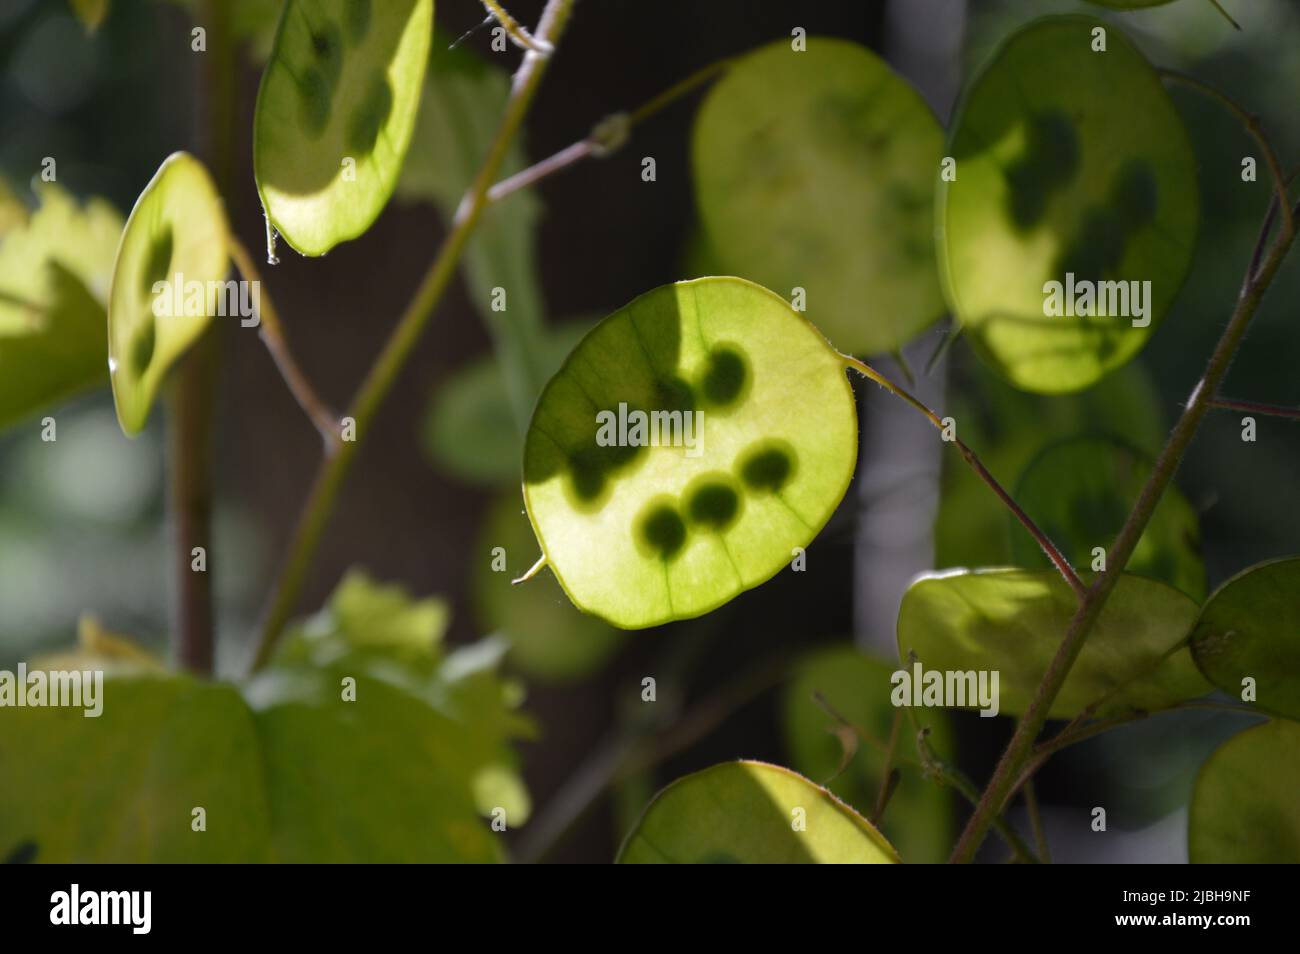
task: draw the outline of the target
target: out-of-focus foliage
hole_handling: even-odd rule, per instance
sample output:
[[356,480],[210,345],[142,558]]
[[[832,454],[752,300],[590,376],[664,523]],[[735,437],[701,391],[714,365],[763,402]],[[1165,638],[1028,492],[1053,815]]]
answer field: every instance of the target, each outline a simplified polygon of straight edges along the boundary
[[[1130,364],[1086,391],[1064,396],[1037,396],[1013,389],[981,364],[964,357],[956,363],[947,410],[957,423],[958,434],[977,451],[990,472],[1006,486],[1012,486],[1041,450],[1054,441],[1082,435],[1115,438],[1149,455],[1157,452],[1165,435],[1159,394],[1138,361]],[[935,525],[935,563],[936,567],[1007,565],[1013,561],[1006,510],[980,478],[955,455],[948,455],[944,465],[939,511]]]
[[[956,176],[940,178],[936,240],[945,295],[977,354],[1013,385],[1040,393],[1066,393],[1086,388],[1136,355],[1170,308],[1191,264],[1199,219],[1196,159],[1180,119],[1154,70],[1119,29],[1086,16],[1039,19],[1012,35],[965,91],[949,135],[948,154],[956,160]],[[1107,282],[1122,290],[1104,314],[1073,315],[1075,283],[1096,285],[1097,308]],[[1061,283],[1070,313],[1048,314],[1049,282]],[[1107,43],[1104,55],[1093,48],[1100,29]]]
[[[544,308],[536,262],[536,229],[542,207],[534,194],[524,190],[486,208],[464,254],[463,265],[471,298],[492,333],[506,398],[519,434],[523,432],[540,388],[554,368],[544,326]],[[510,78],[498,67],[461,48],[448,49],[449,40],[439,33],[435,38],[409,158],[396,189],[401,201],[432,201],[446,223],[450,224],[494,137],[500,113],[509,96]],[[518,138],[508,151],[501,167],[505,176],[525,166],[523,150]],[[504,300],[493,291],[503,289]]]
[[[436,464],[465,481],[499,486],[519,485],[522,470],[523,434],[517,426],[510,405],[508,377],[497,354],[485,356],[457,370],[441,382],[432,395],[422,426],[422,445]],[[594,322],[578,320],[566,322],[542,331],[538,370],[548,378],[556,372],[569,353]]]
[[843,40],[812,35],[802,51],[783,39],[746,54],[729,67],[700,108],[692,141],[693,174],[702,221],[723,274],[737,274],[790,296],[796,286],[806,291],[808,313],[840,350],[862,354],[896,350],[941,315],[943,308],[936,271],[932,233],[935,177],[942,152],[942,130],[920,94],[873,52]]
[[[878,827],[909,863],[940,863],[948,857],[954,838],[952,791],[923,776],[915,758],[915,730],[905,711],[891,704],[891,677],[896,667],[863,655],[850,646],[839,646],[811,653],[797,667],[783,697],[784,731],[792,769],[820,783],[867,817],[874,811],[882,780],[885,751],[864,742],[849,750],[836,733],[847,730],[836,721],[837,715],[863,731],[882,746],[888,745],[896,716],[902,717],[893,767],[898,769],[901,777]],[[929,743],[943,759],[955,756],[954,741],[946,715],[935,709],[921,712],[920,719],[930,730]],[[836,715],[832,716],[819,701],[820,697]],[[842,764],[847,751],[853,751],[847,764]]]
[[[603,621],[575,609],[551,574],[543,573],[523,586],[512,585],[511,580],[524,574],[537,558],[537,543],[517,492],[508,492],[491,506],[474,554],[472,589],[477,620],[482,631],[502,636],[509,644],[508,660],[526,675],[546,681],[569,682],[591,675],[624,644],[623,633]],[[502,551],[498,568],[498,546]]]
[[[1112,439],[1084,437],[1066,440],[1046,447],[1023,472],[1013,494],[1018,503],[1078,570],[1101,569],[1094,548],[1110,548],[1155,464],[1143,454]],[[1175,486],[1171,486],[1160,500],[1124,571],[1166,582],[1200,601],[1205,595],[1205,569],[1199,553],[1199,526],[1196,512]],[[1051,566],[1047,556],[1015,517],[1008,513],[1015,564],[1022,567]]]
[[[138,652],[125,652],[122,639],[94,631],[75,660],[110,651],[117,665],[103,683],[101,716],[83,719],[77,709],[21,708],[12,710],[0,746],[0,771],[25,783],[0,789],[0,854],[33,842],[39,861],[492,861],[501,859],[500,840],[483,818],[503,811],[508,826],[524,823],[529,799],[513,767],[509,741],[531,732],[530,723],[516,711],[520,691],[495,674],[501,648],[484,643],[447,653],[439,646],[447,609],[437,600],[416,601],[354,573],[345,579],[325,610],[295,629],[273,664],[246,684],[211,683],[161,673]],[[196,808],[203,808],[205,830],[197,830]]]
[[114,257],[122,228],[122,217],[103,199],[91,199],[82,206],[55,182],[38,186],[39,207],[29,215],[22,203],[0,185],[0,427],[4,427],[83,390],[106,383],[108,367],[105,327],[105,305]]

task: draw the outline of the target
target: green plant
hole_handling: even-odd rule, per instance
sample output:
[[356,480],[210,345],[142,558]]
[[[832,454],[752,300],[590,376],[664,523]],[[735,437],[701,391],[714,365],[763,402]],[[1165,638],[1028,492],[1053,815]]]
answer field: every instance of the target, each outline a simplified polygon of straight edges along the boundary
[[[1291,183],[1258,119],[1200,80],[1154,67],[1113,19],[1049,16],[1015,30],[966,86],[946,135],[918,92],[866,47],[801,32],[702,69],[637,109],[606,118],[574,145],[529,167],[515,142],[574,12],[574,0],[551,0],[531,33],[493,2],[484,5],[523,57],[512,82],[435,31],[433,0],[286,0],[268,50],[252,123],[253,165],[273,264],[277,238],[308,257],[364,235],[392,198],[432,202],[448,225],[441,247],[352,400],[336,415],[299,368],[258,266],[227,220],[229,128],[203,154],[167,157],[126,219],[50,187],[31,217],[0,200],[0,369],[0,423],[12,423],[109,377],[121,431],[138,435],[169,380],[179,591],[172,666],[85,617],[75,649],[31,661],[39,683],[72,671],[107,673],[103,721],[75,719],[39,703],[2,714],[0,772],[29,780],[0,790],[0,854],[34,850],[39,860],[504,860],[501,832],[533,814],[514,744],[535,734],[510,665],[539,680],[572,681],[596,669],[637,629],[700,619],[799,562],[842,504],[858,459],[858,411],[850,379],[867,379],[921,414],[964,469],[947,473],[938,523],[939,550],[989,564],[922,576],[902,596],[894,662],[843,649],[757,663],[720,702],[642,716],[596,760],[600,783],[631,794],[620,862],[973,860],[992,828],[1018,861],[1049,861],[1032,780],[1058,751],[1149,716],[1207,706],[1269,718],[1226,742],[1202,767],[1189,812],[1191,860],[1298,860],[1294,766],[1300,763],[1300,557],[1252,566],[1207,597],[1197,510],[1171,483],[1201,423],[1214,407],[1297,418],[1299,410],[1222,397],[1224,377],[1296,237]],[[459,371],[433,395],[423,441],[443,467],[498,493],[472,589],[485,640],[447,649],[448,604],[349,573],[318,615],[295,620],[307,575],[358,451],[461,265],[493,339],[494,357]],[[325,447],[259,623],[249,671],[230,681],[214,678],[203,472],[212,392],[202,356],[233,268],[259,298],[249,315]],[[707,86],[691,136],[691,171],[701,219],[693,265],[708,276],[643,290],[599,321],[546,326],[536,272],[537,181],[618,150],[660,111]],[[1186,85],[1228,108],[1254,140],[1270,205],[1228,323],[1166,440],[1135,357],[1176,312],[1202,221],[1196,154],[1166,85]],[[786,675],[785,734],[795,771],[752,760],[713,765],[644,798],[648,771]],[[960,338],[984,366],[948,417],[856,355],[898,354],[948,308],[956,321],[941,348]],[[1016,717],[1015,732],[983,789],[954,766],[954,734],[939,706]],[[560,798],[522,857],[541,857],[571,817]],[[973,807],[955,846],[945,844],[955,795]],[[1035,832],[1032,846],[1007,811],[1022,793]],[[115,778],[88,780],[84,765],[118,759]],[[234,28],[218,3],[205,8],[218,36]],[[970,691],[951,699],[952,675],[971,674]],[[975,674],[994,674],[992,699],[977,694]],[[219,823],[230,837],[193,838]],[[1238,702],[1204,701],[1215,688]]]

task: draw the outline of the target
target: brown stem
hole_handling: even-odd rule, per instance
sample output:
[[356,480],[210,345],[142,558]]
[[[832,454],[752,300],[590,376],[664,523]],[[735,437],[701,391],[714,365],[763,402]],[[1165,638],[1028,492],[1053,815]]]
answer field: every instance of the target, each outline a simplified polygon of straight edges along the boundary
[[727,58],[708,65],[670,87],[630,112],[613,114],[596,125],[586,138],[573,143],[554,154],[495,184],[488,192],[488,202],[495,202],[590,157],[600,158],[611,154],[619,149],[633,128],[699,87],[710,81],[733,64],[735,59]]
[[259,288],[259,334],[292,395],[324,440],[326,457],[333,456],[340,442],[341,432],[339,418],[319,396],[295,360],[289,347],[278,314],[261,278],[253,258],[242,244],[232,237],[229,248],[231,257],[245,281],[256,283]]
[[[293,610],[350,465],[378,409],[390,391],[447,287],[451,282],[464,249],[487,204],[486,196],[528,111],[551,57],[529,50],[514,77],[511,92],[501,123],[482,167],[460,203],[449,232],[415,293],[373,366],[369,370],[347,412],[355,424],[356,440],[343,442],[335,453],[322,461],[301,514],[263,618],[252,668],[259,669],[268,661]],[[575,0],[548,0],[534,38],[554,47],[567,24]]]
[[1216,408],[1254,413],[1296,420],[1300,420],[1300,408],[1283,406],[1257,402],[1220,398],[1210,399],[1209,404]]
[[1273,245],[1255,280],[1250,281],[1239,297],[1232,316],[1209,361],[1205,373],[1195,387],[1152,472],[1109,553],[1108,567],[1086,594],[1073,619],[1026,712],[1015,731],[952,854],[951,862],[971,862],[989,827],[1022,777],[1022,770],[1053,703],[1134,550],[1156,506],[1173,477],[1212,400],[1271,281],[1294,240],[1294,231],[1284,231]]
[[[983,481],[988,485],[1034,539],[1078,597],[1083,598],[1086,588],[1065,556],[984,466],[977,456],[963,441],[955,436],[951,441],[957,448],[965,461]],[[942,433],[945,429],[944,421],[935,412],[914,396],[882,375],[869,365],[854,356],[840,355],[845,364],[920,411]]]

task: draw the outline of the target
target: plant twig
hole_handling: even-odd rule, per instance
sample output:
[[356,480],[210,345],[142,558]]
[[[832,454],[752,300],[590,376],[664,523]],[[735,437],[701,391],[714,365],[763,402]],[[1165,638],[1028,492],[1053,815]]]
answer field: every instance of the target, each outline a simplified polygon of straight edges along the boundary
[[[167,406],[168,512],[173,544],[172,573],[175,595],[171,628],[172,656],[182,669],[204,675],[212,673],[215,655],[212,586],[212,517],[214,492],[212,470],[213,412],[218,356],[217,328],[210,328],[178,363],[168,387]],[[228,11],[218,0],[205,0],[200,9],[212,52],[200,58],[196,84],[195,149],[211,170],[220,194],[230,196],[233,179],[233,136],[236,62],[236,45],[230,41]],[[196,550],[202,553],[202,569],[195,569]]]
[[1023,792],[1039,858],[1045,863],[1051,863],[1051,856],[1041,816],[1040,807],[1032,777],[1025,780],[1023,787]]
[[[1051,539],[1046,535],[985,467],[976,454],[955,434],[950,442],[954,444],[966,462],[993,491],[1031,535],[1061,574],[1079,599],[1083,598],[1086,588],[1067,559]],[[844,363],[921,412],[941,432],[945,431],[944,421],[931,409],[910,393],[882,375],[869,365],[854,356],[840,355]]]
[[[327,522],[352,461],[376,413],[390,391],[447,287],[451,282],[464,249],[485,208],[487,194],[530,107],[551,58],[532,50],[526,52],[513,80],[510,96],[497,132],[478,174],[462,199],[448,232],[432,263],[373,366],[367,374],[346,414],[354,420],[356,440],[343,442],[336,453],[322,461],[301,514],[262,621],[252,668],[259,669],[267,662],[293,610]],[[555,47],[570,17],[575,0],[548,0],[534,35],[537,41]]]
[[545,55],[549,55],[554,49],[550,42],[536,38],[507,12],[502,5],[494,0],[482,0],[483,4],[493,18],[497,20],[514,43],[521,48]]
[[1287,179],[1284,175],[1273,146],[1264,133],[1258,116],[1248,112],[1229,96],[1215,87],[1180,71],[1162,68],[1156,71],[1161,77],[1184,85],[1218,102],[1231,112],[1260,146],[1273,181],[1277,201],[1280,205],[1283,216],[1283,231],[1288,240],[1295,235],[1295,219],[1287,193]]
[[889,738],[881,771],[881,781],[874,809],[870,820],[874,824],[878,824],[896,787],[898,779],[897,772],[893,765],[903,716],[901,709],[895,709]]
[[585,138],[574,143],[497,183],[488,191],[488,202],[494,203],[543,179],[588,158],[603,158],[618,150],[625,142],[633,128],[719,75],[734,63],[734,58],[727,58],[708,65],[670,87],[631,112],[615,113],[600,121]]
[[339,418],[319,396],[293,357],[276,310],[252,257],[242,243],[232,237],[229,248],[231,257],[245,281],[254,282],[259,286],[259,333],[291,394],[320,434],[324,442],[326,456],[332,456],[339,446],[341,434]]
[[1273,244],[1255,279],[1248,281],[1235,306],[1231,317],[1161,454],[1109,553],[1108,567],[1084,597],[1025,714],[1016,729],[950,858],[953,862],[971,862],[986,833],[1020,779],[1051,706],[1129,560],[1155,508],[1167,488],[1216,393],[1262,299],[1293,242],[1295,232],[1286,229]]
[[1209,400],[1209,404],[1213,407],[1223,409],[1241,411],[1296,420],[1300,420],[1300,408],[1283,406],[1257,402],[1216,397]]

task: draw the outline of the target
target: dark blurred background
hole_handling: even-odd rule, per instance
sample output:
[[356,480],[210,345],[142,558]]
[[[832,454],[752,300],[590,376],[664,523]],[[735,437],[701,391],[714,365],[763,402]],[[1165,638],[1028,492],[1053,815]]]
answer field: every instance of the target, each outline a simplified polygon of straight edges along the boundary
[[[657,786],[687,771],[739,755],[785,762],[778,694],[761,675],[734,699],[723,690],[754,666],[854,636],[855,491],[809,551],[807,572],[785,573],[706,618],[629,636],[599,671],[570,685],[528,680],[527,708],[541,725],[541,738],[522,747],[525,772],[540,819],[567,780],[603,777],[602,763],[628,736],[659,731],[683,750],[592,800],[578,784],[563,789],[567,805],[593,805],[547,856],[560,861],[607,861],[630,817]],[[106,390],[60,408],[57,450],[41,443],[35,421],[0,434],[0,666],[70,641],[83,609],[161,650],[166,644],[169,592],[161,414],[135,442],[121,437]],[[79,197],[104,196],[125,214],[164,156],[195,141],[196,63],[188,41],[194,13],[178,2],[116,0],[100,30],[89,35],[63,0],[6,0],[0,7],[0,175],[22,196],[45,155],[58,157],[59,182]],[[526,155],[537,160],[582,137],[600,117],[640,104],[701,66],[789,34],[792,26],[861,42],[897,62],[901,37],[916,47],[900,69],[969,74],[1001,37],[1032,16],[1063,9],[1112,17],[1109,11],[1073,2],[781,2],[777,0],[582,0],[526,126]],[[325,538],[299,610],[314,611],[350,566],[453,602],[452,642],[481,637],[469,595],[486,513],[498,494],[448,475],[432,463],[420,437],[430,395],[450,373],[490,351],[490,339],[462,284],[451,289],[367,439]],[[649,288],[681,278],[697,223],[687,158],[697,93],[644,125],[624,150],[545,181],[537,242],[541,286],[550,320],[605,314]],[[239,673],[262,599],[319,458],[320,440],[288,394],[260,340],[231,323],[220,327],[215,575],[221,637],[219,671]],[[365,236],[313,261],[282,248],[281,264],[263,273],[301,365],[329,402],[344,407],[431,260],[444,228],[433,205],[394,202]],[[1298,155],[1295,99],[1300,77],[1296,5],[1288,0],[1225,1],[1247,28],[1236,33],[1202,0],[1114,18],[1157,61],[1216,83],[1262,116],[1283,157]],[[1243,455],[1236,416],[1209,419],[1179,478],[1199,512],[1210,586],[1252,562],[1300,549],[1300,511],[1294,506],[1300,430],[1261,418],[1259,440]],[[1109,859],[1184,860],[1180,808],[1188,774],[1215,742],[1238,726],[1176,719],[1132,729],[1052,763],[1041,782],[1049,819],[1106,797],[1137,806],[1115,823],[1135,840],[1108,842]],[[1202,174],[1203,218],[1197,261],[1176,308],[1139,358],[1156,383],[1166,426],[1172,422],[1229,313],[1268,191]],[[1272,293],[1228,380],[1233,396],[1277,403],[1300,403],[1293,266]],[[236,190],[226,198],[234,228],[248,247],[259,248],[264,228],[251,168],[251,120],[266,35],[253,31],[238,82]],[[1252,148],[1231,117],[1180,90],[1174,92],[1206,169],[1237,164]],[[701,733],[638,725],[634,712],[646,674],[659,677],[660,694],[687,706],[722,698],[719,717],[701,721]],[[1009,721],[958,718],[962,765],[981,780],[1010,731]],[[442,34],[456,37],[482,21],[483,9],[474,0],[439,0],[436,16]],[[958,59],[926,64],[927,17],[959,38]],[[968,381],[974,359],[960,342],[951,352],[938,388]],[[950,81],[912,74],[946,122]],[[492,54],[483,30],[464,46],[510,69],[519,53]],[[516,0],[510,11],[523,23],[536,22],[541,0]],[[639,180],[642,156],[657,158],[657,182]],[[862,646],[888,646],[889,634],[858,634]]]

